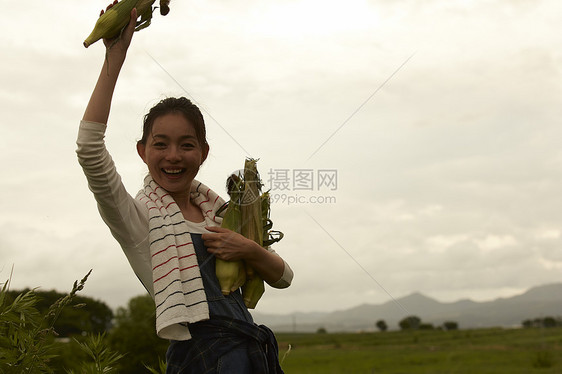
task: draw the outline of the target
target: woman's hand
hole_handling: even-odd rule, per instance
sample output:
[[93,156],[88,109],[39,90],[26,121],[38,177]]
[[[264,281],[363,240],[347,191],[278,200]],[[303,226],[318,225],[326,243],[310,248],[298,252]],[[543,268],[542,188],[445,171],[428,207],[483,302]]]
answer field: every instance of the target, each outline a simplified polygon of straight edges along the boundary
[[[106,47],[106,54],[102,69],[83,116],[83,120],[107,124],[111,105],[112,98],[120,71],[124,63],[128,49],[132,39],[136,23],[137,13],[135,8],[131,12],[131,18],[129,23],[123,31],[120,36],[108,40],[104,39],[103,41]],[[108,10],[114,5],[110,4],[107,8]]]
[[222,260],[229,261],[243,260],[255,270],[267,283],[272,284],[278,281],[282,276],[284,272],[285,264],[282,258],[262,247],[257,243],[233,231],[219,227],[207,227],[205,228],[213,233],[202,234],[202,238],[209,253],[213,254],[218,258]]
[[[108,52],[112,52],[119,53],[125,55],[129,47],[135,30],[137,17],[137,13],[136,8],[131,10],[130,20],[129,23],[121,33],[121,34],[111,39],[103,39],[103,42]],[[107,6],[106,11],[110,9],[117,4],[118,0],[115,0],[113,3]],[[104,10],[101,9],[100,16],[104,14]]]
[[207,230],[213,232],[203,234],[202,238],[209,253],[213,254],[218,258],[225,261],[248,260],[255,256],[258,251],[264,250],[255,242],[246,238],[240,234],[225,228],[217,227],[206,227]]

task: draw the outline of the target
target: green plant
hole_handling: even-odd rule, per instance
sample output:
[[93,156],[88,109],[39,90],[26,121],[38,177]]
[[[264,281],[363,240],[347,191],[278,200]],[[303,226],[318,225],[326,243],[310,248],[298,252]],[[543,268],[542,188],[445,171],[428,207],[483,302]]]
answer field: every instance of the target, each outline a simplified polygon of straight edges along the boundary
[[166,372],[167,365],[165,360],[159,359],[158,371],[150,366],[145,364],[144,366],[149,370],[151,374],[165,374]]
[[541,350],[536,352],[533,359],[532,364],[534,368],[549,368],[553,366],[554,364],[554,357],[551,351],[543,350]]
[[[106,374],[117,373],[115,365],[124,355],[120,354],[109,349],[106,342],[105,333],[95,335],[93,334],[89,335],[85,342],[80,342],[75,339],[75,340],[83,351],[94,361],[81,364],[80,373],[83,374]],[[75,371],[69,371],[69,374],[73,374]]]
[[12,303],[7,303],[6,294],[9,282],[5,282],[0,295],[0,373],[13,373],[20,372],[25,373],[52,372],[47,365],[48,360],[53,357],[50,353],[52,346],[47,339],[51,331],[42,327],[41,318],[34,307],[37,301],[33,290],[17,296]]
[[10,280],[5,282],[0,293],[0,372],[8,374],[13,373],[27,373],[31,374],[40,373],[54,373],[53,369],[49,365],[50,360],[55,357],[54,353],[55,349],[54,339],[57,335],[54,325],[64,307],[71,303],[77,292],[83,289],[86,281],[91,272],[91,269],[80,282],[75,281],[71,292],[53,303],[45,315],[41,315],[36,308],[38,299],[33,289],[17,296],[11,303],[7,296],[9,289]]

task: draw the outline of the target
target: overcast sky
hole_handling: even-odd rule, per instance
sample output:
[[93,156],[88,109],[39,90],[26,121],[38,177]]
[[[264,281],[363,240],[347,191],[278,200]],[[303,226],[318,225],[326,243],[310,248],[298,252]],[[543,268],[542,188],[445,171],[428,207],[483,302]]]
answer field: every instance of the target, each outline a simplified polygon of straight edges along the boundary
[[[115,94],[107,137],[108,147],[131,195],[140,189],[146,169],[135,150],[143,114],[162,97],[185,94],[199,104],[205,114],[211,153],[198,178],[223,195],[226,175],[243,166],[245,156],[259,158],[258,168],[273,197],[272,216],[275,228],[286,233],[276,249],[296,271],[292,287],[285,290],[267,289],[257,310],[270,313],[342,310],[365,303],[379,304],[417,291],[441,301],[486,300],[520,293],[533,286],[561,281],[562,267],[562,125],[562,38],[559,27],[562,3],[556,0],[450,1],[189,0],[172,0],[167,17],[155,12],[151,27],[136,33]],[[100,217],[75,155],[77,127],[101,67],[105,52],[100,42],[86,49],[81,44],[91,30],[104,1],[33,1],[6,3],[0,15],[0,102],[3,145],[0,149],[0,279],[8,280],[13,266],[12,288],[37,287],[67,291],[75,280],[94,269],[83,293],[117,307],[144,291]]]

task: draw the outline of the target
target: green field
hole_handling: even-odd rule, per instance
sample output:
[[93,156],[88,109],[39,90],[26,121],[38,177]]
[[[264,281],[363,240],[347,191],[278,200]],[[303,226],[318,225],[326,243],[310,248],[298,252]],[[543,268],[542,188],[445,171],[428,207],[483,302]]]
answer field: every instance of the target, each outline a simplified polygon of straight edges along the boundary
[[[303,334],[277,333],[281,360],[285,356],[282,366],[286,374],[311,373],[374,373],[405,374],[426,373],[430,374],[459,373],[489,374],[494,373],[516,374],[543,373],[543,374],[562,373],[562,328],[502,329],[491,329],[460,330],[450,331],[435,330],[425,331],[395,331],[364,333],[347,333]],[[287,354],[289,343],[292,347]]]

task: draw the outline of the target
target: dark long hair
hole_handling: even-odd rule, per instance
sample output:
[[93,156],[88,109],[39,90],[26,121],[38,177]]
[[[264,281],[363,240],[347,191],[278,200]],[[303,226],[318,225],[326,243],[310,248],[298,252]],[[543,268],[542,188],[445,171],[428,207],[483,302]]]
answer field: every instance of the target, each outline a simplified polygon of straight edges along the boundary
[[184,97],[170,97],[162,100],[150,109],[148,113],[144,116],[142,137],[138,142],[141,144],[146,144],[148,138],[152,132],[153,125],[156,118],[171,113],[179,113],[183,115],[187,121],[194,126],[198,142],[202,147],[207,145],[206,134],[206,129],[203,116],[199,108],[188,99]]

